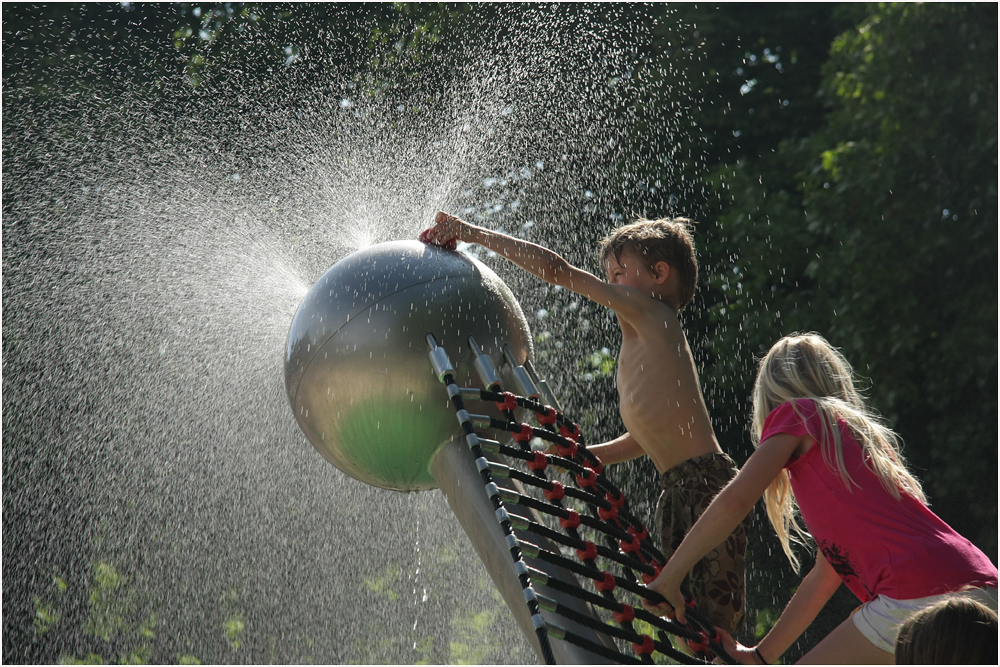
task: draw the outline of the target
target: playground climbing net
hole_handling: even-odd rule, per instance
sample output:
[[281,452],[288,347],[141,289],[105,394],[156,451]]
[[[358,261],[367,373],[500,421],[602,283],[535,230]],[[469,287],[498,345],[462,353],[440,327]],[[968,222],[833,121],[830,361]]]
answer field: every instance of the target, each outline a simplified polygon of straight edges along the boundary
[[[640,597],[656,603],[664,601],[660,595],[644,586],[654,579],[667,559],[652,542],[645,526],[631,511],[625,495],[604,475],[600,460],[587,449],[580,428],[559,409],[542,402],[543,393],[556,402],[529,365],[518,365],[506,345],[503,350],[521,396],[504,390],[488,355],[481,354],[474,337],[468,343],[476,358],[474,366],[485,389],[459,387],[446,352],[429,333],[430,360],[439,379],[444,384],[505,537],[546,663],[555,664],[549,638],[562,639],[617,663],[652,663],[656,651],[681,664],[705,664],[716,658],[728,663],[736,662],[726,652],[717,631],[688,599],[685,624],[648,613],[639,602]],[[604,610],[610,621],[581,613],[534,591],[533,583],[570,596]],[[599,643],[542,619],[543,609],[618,641]],[[524,557],[553,564],[579,577],[579,581],[564,581],[524,563]],[[468,413],[465,402],[493,402],[503,418]],[[510,435],[510,445],[482,437],[477,428]],[[535,425],[517,422],[514,414],[519,407],[534,415]],[[497,485],[495,476],[515,480],[524,493]],[[693,655],[675,649],[670,636],[685,640]],[[551,476],[560,468],[576,483],[566,485]],[[506,508],[516,504],[535,513],[509,513]],[[532,450],[530,443],[536,438],[544,443],[544,449]],[[541,546],[524,539],[529,534],[540,537]],[[657,637],[636,629],[637,621]],[[631,648],[631,655],[608,646]],[[540,522],[524,516],[548,517]]]

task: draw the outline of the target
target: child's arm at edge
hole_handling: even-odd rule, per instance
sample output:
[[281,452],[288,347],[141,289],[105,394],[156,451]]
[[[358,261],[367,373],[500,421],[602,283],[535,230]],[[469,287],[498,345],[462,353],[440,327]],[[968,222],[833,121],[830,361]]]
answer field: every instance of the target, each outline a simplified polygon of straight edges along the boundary
[[841,580],[822,554],[817,552],[816,561],[812,569],[801,581],[795,593],[776,622],[756,647],[745,646],[738,642],[726,630],[721,630],[723,647],[738,663],[751,665],[766,664],[774,664],[802,634],[809,626],[839,587]]
[[808,574],[804,577],[797,590],[787,605],[776,623],[756,647],[760,655],[771,664],[778,660],[808,627],[840,586],[842,580],[821,552],[817,552],[815,564]]
[[588,445],[587,449],[601,460],[602,464],[616,464],[643,456],[645,452],[636,440],[627,432],[621,436],[605,443]]

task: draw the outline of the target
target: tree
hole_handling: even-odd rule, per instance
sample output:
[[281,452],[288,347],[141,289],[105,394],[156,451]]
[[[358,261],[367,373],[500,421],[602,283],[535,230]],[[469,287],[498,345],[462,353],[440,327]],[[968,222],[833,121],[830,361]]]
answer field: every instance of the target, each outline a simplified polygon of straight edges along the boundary
[[741,296],[727,305],[741,313],[748,349],[761,354],[779,335],[795,330],[818,330],[843,350],[859,371],[873,380],[871,400],[908,442],[908,453],[943,517],[988,553],[996,552],[996,504],[982,498],[982,490],[995,488],[996,355],[996,298],[991,276],[996,266],[996,79],[990,70],[996,58],[996,31],[990,28],[982,7],[959,5],[875,6],[868,18],[834,40],[821,94],[829,108],[825,125],[809,138],[785,140],[774,155],[718,169],[715,183],[730,186],[734,201],[722,219],[737,258],[728,274],[738,278]]

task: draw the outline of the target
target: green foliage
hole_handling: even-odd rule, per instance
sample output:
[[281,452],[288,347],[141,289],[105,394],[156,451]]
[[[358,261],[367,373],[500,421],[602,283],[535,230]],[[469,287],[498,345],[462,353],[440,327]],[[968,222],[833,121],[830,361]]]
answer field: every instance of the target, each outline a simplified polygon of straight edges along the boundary
[[430,656],[434,646],[434,637],[430,636],[426,636],[418,639],[414,645],[414,653],[419,656],[417,660],[414,661],[414,664],[431,664],[430,660]]
[[95,636],[107,644],[119,647],[122,651],[118,660],[121,664],[145,664],[151,661],[153,653],[148,640],[154,639],[157,620],[155,612],[143,617],[138,608],[135,589],[128,586],[128,580],[122,576],[114,564],[102,560],[94,563],[89,595],[89,614],[83,629],[85,633]]
[[773,607],[767,607],[757,611],[755,624],[754,637],[759,640],[763,638],[770,630],[776,622],[780,614],[780,610]]
[[[655,22],[649,57],[637,77],[643,82],[636,100],[637,123],[631,137],[635,181],[664,184],[661,188],[632,187],[634,182],[626,182],[627,193],[620,206],[636,215],[649,210],[658,214],[684,215],[710,223],[729,199],[724,189],[704,188],[705,174],[720,165],[764,156],[788,138],[807,136],[822,124],[822,103],[816,95],[820,69],[828,57],[828,47],[833,37],[862,17],[860,5],[790,3],[764,6],[738,3],[725,5],[681,4]],[[672,116],[679,119],[674,123],[664,121]],[[718,230],[703,230],[707,234],[716,234]]]
[[372,576],[364,577],[363,582],[365,587],[369,590],[380,596],[384,596],[391,602],[396,602],[400,596],[393,586],[396,582],[400,581],[402,574],[400,566],[390,565],[385,568],[381,574]]
[[52,584],[45,592],[44,597],[37,595],[31,596],[34,609],[34,620],[35,632],[40,636],[44,635],[58,625],[62,617],[61,609],[67,589],[67,583],[65,579],[53,573],[51,577]]
[[244,633],[246,629],[245,623],[241,615],[235,613],[224,620],[223,625],[223,629],[227,640],[234,651],[241,647]]
[[449,651],[448,664],[485,664],[490,662],[491,656],[502,654],[504,649],[494,631],[501,619],[510,613],[500,595],[489,580],[482,579],[480,583],[481,599],[491,603],[479,611],[475,611],[473,605],[457,610],[450,620],[451,636]]
[[450,664],[483,664],[489,653],[489,648],[483,641],[495,621],[496,610],[487,610],[477,613],[452,617],[451,624],[456,638],[450,642]]
[[107,562],[101,561],[95,564],[89,598],[90,614],[85,629],[86,633],[94,635],[107,642],[119,631],[125,628],[124,616],[127,603],[122,587],[125,582],[113,565]]
[[599,350],[595,351],[578,362],[578,367],[584,381],[591,381],[595,379],[602,379],[611,377],[615,372],[617,361],[617,357],[611,353],[608,348],[602,348]]
[[944,518],[990,553],[996,553],[996,505],[981,503],[981,489],[995,487],[997,397],[996,292],[992,282],[997,256],[997,79],[987,68],[997,59],[996,31],[985,7],[973,5],[902,5],[880,7],[860,29],[834,43],[825,93],[835,103],[826,140],[832,154],[822,187],[814,179],[803,194],[804,207],[818,212],[835,260],[821,276],[838,297],[832,306],[849,314],[837,332],[878,382],[872,395],[884,412],[898,424]]
[[53,628],[60,620],[60,613],[56,610],[43,603],[39,596],[33,596],[33,602],[35,610],[35,623],[36,631],[39,635],[43,635]]
[[91,652],[82,658],[77,658],[70,656],[61,656],[59,660],[59,664],[68,665],[101,665],[105,663],[102,657],[95,653]]

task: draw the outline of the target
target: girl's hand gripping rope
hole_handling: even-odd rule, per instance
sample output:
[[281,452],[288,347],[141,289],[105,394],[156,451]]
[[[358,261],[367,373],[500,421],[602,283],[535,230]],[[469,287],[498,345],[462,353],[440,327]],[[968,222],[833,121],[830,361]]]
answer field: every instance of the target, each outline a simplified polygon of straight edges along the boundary
[[685,602],[680,588],[683,572],[679,578],[672,571],[669,560],[656,578],[645,587],[665,598],[665,602],[655,603],[651,600],[641,599],[642,606],[649,612],[656,615],[675,619],[681,623],[685,623]]

